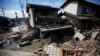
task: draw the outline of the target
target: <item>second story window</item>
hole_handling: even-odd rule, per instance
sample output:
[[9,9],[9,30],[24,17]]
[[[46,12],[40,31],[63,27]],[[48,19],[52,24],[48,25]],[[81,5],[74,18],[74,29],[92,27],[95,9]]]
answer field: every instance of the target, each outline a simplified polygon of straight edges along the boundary
[[95,10],[94,9],[86,7],[82,7],[81,12],[81,14],[91,14],[92,15],[93,14],[94,16]]

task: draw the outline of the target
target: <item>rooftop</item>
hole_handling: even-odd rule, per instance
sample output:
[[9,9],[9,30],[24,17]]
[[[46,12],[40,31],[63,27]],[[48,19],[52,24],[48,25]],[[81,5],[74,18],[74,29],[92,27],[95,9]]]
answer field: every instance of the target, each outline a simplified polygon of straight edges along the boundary
[[27,4],[27,13],[29,8],[42,9],[46,9],[58,11],[59,9],[60,8],[50,7],[52,6],[43,5],[31,4]]
[[78,2],[80,3],[78,4],[84,4],[88,6],[89,6],[100,9],[100,5],[92,3],[86,0],[68,0],[59,8],[62,8],[67,4],[73,1]]

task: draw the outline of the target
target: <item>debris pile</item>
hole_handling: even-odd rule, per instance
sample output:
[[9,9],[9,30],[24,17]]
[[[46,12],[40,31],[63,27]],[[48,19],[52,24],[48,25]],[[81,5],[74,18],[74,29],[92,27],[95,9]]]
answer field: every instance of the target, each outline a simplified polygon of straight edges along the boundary
[[92,43],[90,43],[82,41],[77,41],[74,39],[71,40],[71,41],[63,43],[64,44],[59,44],[59,47],[58,44],[54,43],[48,44],[50,45],[45,45],[45,46],[39,49],[34,52],[34,55],[39,56],[95,56],[96,50],[96,49]]
[[53,43],[49,45],[46,45],[42,48],[39,49],[34,52],[34,55],[37,56],[63,56],[63,52],[62,48],[58,47],[57,47],[55,43]]
[[71,40],[71,41],[64,43],[63,46],[65,56],[67,55],[76,56],[96,56],[94,54],[96,51],[96,49],[93,44],[82,41]]
[[[39,48],[39,49],[35,51],[34,49],[34,56],[69,56],[67,55],[74,56],[95,56],[99,55],[100,51],[99,52],[100,48],[100,43],[99,45],[100,39],[100,34],[99,29],[95,29],[87,31],[81,32],[81,30],[76,28],[74,28],[75,34],[74,32],[74,36],[72,32],[72,35],[70,31],[69,31],[68,35],[65,34],[66,36],[63,35],[65,33],[68,33],[66,32],[63,31],[65,31],[67,30],[62,31],[64,32],[64,33],[62,33],[62,35],[56,33],[56,32],[63,32],[61,31],[59,30],[60,31],[55,31],[54,33],[49,35],[49,39],[51,40],[48,41],[49,43],[45,45],[46,44],[42,44],[45,46]],[[27,44],[27,43],[30,44],[31,44],[31,41],[35,40],[40,37],[37,35],[38,31],[36,34],[36,31],[32,29],[30,29],[30,30],[20,34],[21,33],[6,33],[6,36],[5,34],[1,35],[0,36],[3,38],[0,38],[0,46],[2,46],[2,44],[6,42],[10,44],[11,43],[16,42],[19,46],[20,47]],[[39,40],[40,41],[43,39]],[[71,36],[69,35],[71,34]]]
[[[78,28],[76,31],[75,29],[75,33],[73,37],[70,41],[62,42],[64,43],[60,43],[54,42],[56,43],[51,43],[47,45],[42,48],[39,49],[34,52],[35,55],[38,56],[43,56],[41,55],[48,56],[96,56],[100,55],[98,49],[100,50],[99,48],[100,46],[98,43],[99,43],[99,41],[95,40],[99,38],[99,34],[100,34],[98,30],[94,30],[90,31],[87,32],[87,31],[83,33],[82,31],[82,34]],[[60,41],[59,39],[58,41]],[[56,55],[55,53],[56,51]],[[53,39],[53,36],[52,37]]]

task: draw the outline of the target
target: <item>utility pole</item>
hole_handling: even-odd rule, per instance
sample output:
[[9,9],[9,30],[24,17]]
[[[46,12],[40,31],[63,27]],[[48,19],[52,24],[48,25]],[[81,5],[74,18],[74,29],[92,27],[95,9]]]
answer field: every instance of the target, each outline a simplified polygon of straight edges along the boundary
[[[23,0],[24,1],[20,0],[19,0],[19,2],[22,14],[23,14],[23,18],[25,18],[24,8],[24,3],[21,3],[25,1]],[[28,1],[29,0],[26,0],[26,4],[25,5],[27,5]]]
[[3,8],[2,7],[2,12],[4,17],[5,17],[5,13]]
[[22,0],[19,0],[19,2],[22,14],[23,14],[23,18],[25,18],[24,9],[24,3],[23,5]]
[[[17,24],[20,24],[20,22],[17,15],[17,12],[15,12],[15,16],[17,20]],[[21,32],[20,25],[18,25],[19,32]]]
[[18,19],[17,12],[15,12],[15,16],[17,20]]
[[[24,1],[26,0],[19,0],[19,2],[21,10],[24,20],[24,24],[26,25],[26,22],[24,10]],[[26,1],[27,3],[27,0]]]

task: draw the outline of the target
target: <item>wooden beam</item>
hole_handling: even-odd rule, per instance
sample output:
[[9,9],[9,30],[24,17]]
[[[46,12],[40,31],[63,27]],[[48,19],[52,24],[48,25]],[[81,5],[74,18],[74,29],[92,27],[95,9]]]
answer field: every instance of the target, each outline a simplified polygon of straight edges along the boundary
[[63,49],[61,47],[60,50],[59,56],[63,56]]
[[86,52],[90,51],[90,49],[71,49],[63,48],[63,50],[68,51],[72,51],[74,52],[79,51],[77,52],[81,51]]

